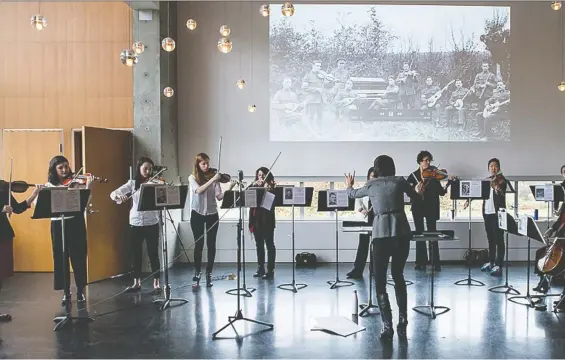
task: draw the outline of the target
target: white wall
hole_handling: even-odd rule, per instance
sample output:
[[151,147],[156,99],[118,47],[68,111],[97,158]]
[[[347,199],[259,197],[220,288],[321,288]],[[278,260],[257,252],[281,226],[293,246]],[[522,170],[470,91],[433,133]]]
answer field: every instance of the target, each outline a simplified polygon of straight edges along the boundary
[[[557,92],[557,86],[561,80],[561,46],[559,12],[551,10],[548,2],[512,2],[511,7],[512,125],[510,142],[474,143],[410,143],[296,142],[269,142],[269,35],[268,20],[258,13],[260,2],[188,2],[178,3],[178,79],[179,113],[179,159],[181,175],[189,175],[194,155],[200,152],[208,153],[216,164],[218,139],[223,135],[222,171],[234,174],[240,168],[248,175],[261,165],[269,165],[281,150],[282,155],[273,171],[277,176],[335,176],[354,169],[366,169],[378,154],[385,153],[392,156],[397,164],[397,173],[405,175],[416,167],[415,156],[424,147],[435,155],[436,161],[453,173],[466,177],[480,176],[486,173],[486,162],[493,156],[500,157],[505,175],[520,175],[542,176],[555,174],[564,160],[554,154],[563,148],[565,93]],[[222,24],[228,24],[232,31],[233,50],[228,55],[218,52],[216,45],[220,35],[218,30]],[[188,18],[195,18],[199,26],[193,31],[187,30],[184,24]],[[247,81],[247,87],[243,91],[236,88],[235,83],[241,76]],[[251,103],[258,105],[256,113],[248,113],[246,106]],[[297,12],[295,16],[299,16],[299,4],[295,1]],[[273,11],[278,11],[278,6],[273,6]]]

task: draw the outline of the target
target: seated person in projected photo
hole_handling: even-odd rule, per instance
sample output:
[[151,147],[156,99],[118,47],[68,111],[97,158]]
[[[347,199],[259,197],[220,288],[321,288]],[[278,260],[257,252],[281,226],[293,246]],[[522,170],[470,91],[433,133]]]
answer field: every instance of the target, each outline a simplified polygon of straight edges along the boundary
[[[344,6],[300,4],[293,18],[272,17],[270,24],[271,94],[271,141],[431,141],[510,141],[510,93],[508,86],[510,71],[508,43],[510,18],[508,7],[497,7],[378,5],[348,5],[347,21],[343,19]],[[403,12],[422,12],[421,23],[427,21],[428,12],[436,13],[433,21],[445,21],[447,30],[430,34],[430,39],[423,39],[417,24],[409,24],[405,30],[412,29],[413,35],[401,37],[393,30],[402,27]],[[472,26],[461,20],[465,13],[482,9],[483,17],[474,16]],[[313,15],[323,10],[325,21]],[[445,45],[434,47],[434,41]],[[327,25],[333,19],[336,25]],[[311,45],[315,38],[316,46]]]

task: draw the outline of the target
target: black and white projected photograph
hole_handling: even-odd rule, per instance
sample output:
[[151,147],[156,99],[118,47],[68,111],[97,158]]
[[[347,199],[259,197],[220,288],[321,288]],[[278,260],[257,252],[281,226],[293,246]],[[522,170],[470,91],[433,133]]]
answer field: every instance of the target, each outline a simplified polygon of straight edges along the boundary
[[467,142],[510,141],[510,16],[510,7],[491,6],[295,4],[295,15],[285,18],[280,11],[272,11],[270,18],[270,141],[454,141]]

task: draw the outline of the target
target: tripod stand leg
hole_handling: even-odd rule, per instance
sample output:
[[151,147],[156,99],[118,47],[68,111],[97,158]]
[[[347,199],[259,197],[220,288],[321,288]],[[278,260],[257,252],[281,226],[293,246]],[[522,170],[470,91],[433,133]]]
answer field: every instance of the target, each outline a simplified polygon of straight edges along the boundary
[[294,215],[294,204],[292,207],[292,232],[291,236],[292,252],[292,283],[288,283],[282,284],[276,287],[283,290],[293,291],[291,292],[297,293],[301,289],[307,287],[307,284],[297,284],[295,280],[295,271],[296,267],[295,256],[295,235],[294,228],[295,224]]
[[[465,279],[459,280],[454,283],[455,285],[478,286],[484,286],[486,285],[482,282],[471,278],[471,269],[472,265],[470,261],[468,261],[468,277]],[[471,222],[471,204],[472,200],[469,200],[469,206],[468,229],[468,254],[472,253],[471,252],[471,241],[472,237]]]

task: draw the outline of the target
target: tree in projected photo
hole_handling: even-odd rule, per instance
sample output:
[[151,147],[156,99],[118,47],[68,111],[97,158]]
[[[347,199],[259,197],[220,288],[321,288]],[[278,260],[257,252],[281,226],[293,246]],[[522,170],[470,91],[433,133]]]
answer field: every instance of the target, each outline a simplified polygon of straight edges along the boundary
[[[510,140],[510,121],[508,114],[510,99],[509,8],[493,8],[488,18],[481,18],[479,33],[471,32],[461,24],[446,20],[444,32],[423,42],[417,33],[401,36],[395,32],[396,26],[390,26],[390,19],[380,15],[379,6],[357,5],[367,9],[362,22],[341,21],[337,11],[331,12],[332,5],[325,5],[323,17],[336,16],[335,27],[331,30],[318,28],[316,19],[303,19],[303,26],[296,25],[294,18],[271,19],[270,38],[271,141],[305,141],[309,140],[330,141],[350,140],[371,141],[467,141]],[[433,21],[442,21],[440,15]]]

